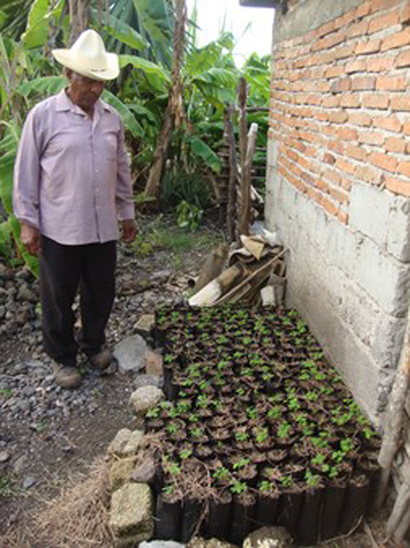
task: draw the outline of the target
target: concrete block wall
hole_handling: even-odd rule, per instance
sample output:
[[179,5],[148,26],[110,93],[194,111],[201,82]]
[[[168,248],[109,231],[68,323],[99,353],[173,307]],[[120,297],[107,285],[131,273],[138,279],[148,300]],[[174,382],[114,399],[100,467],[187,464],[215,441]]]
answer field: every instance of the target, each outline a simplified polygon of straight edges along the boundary
[[274,27],[266,211],[267,226],[271,229],[277,229],[285,245],[290,248],[288,294],[289,304],[296,306],[304,315],[329,356],[342,373],[359,402],[373,420],[378,421],[383,410],[399,357],[408,307],[410,276],[410,52],[410,1],[400,0],[333,0],[295,0],[286,14],[277,13]]

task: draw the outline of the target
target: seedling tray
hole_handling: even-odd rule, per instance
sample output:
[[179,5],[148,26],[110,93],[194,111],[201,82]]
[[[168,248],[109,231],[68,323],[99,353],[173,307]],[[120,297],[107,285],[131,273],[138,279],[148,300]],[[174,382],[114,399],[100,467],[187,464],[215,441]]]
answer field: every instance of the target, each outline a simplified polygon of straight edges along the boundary
[[238,545],[247,534],[263,526],[284,525],[300,544],[312,544],[350,531],[357,521],[368,512],[379,473],[377,461],[380,439],[353,399],[336,370],[326,362],[321,348],[296,310],[274,309],[247,309],[225,306],[205,309],[161,308],[156,312],[155,339],[164,349],[165,389],[168,400],[149,412],[146,421],[147,431],[156,434],[160,442],[156,452],[156,473],[154,487],[156,495],[156,538],[187,542],[193,534],[218,538]]

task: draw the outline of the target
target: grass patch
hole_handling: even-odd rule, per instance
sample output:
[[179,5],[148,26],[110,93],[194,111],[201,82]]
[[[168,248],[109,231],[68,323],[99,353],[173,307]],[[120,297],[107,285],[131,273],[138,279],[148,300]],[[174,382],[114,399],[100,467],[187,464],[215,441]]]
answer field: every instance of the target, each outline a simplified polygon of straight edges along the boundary
[[13,394],[13,390],[9,388],[1,388],[0,391],[0,398],[7,399],[9,399]]
[[14,476],[10,474],[0,471],[0,498],[6,498],[10,497],[14,495],[16,491],[16,480]]

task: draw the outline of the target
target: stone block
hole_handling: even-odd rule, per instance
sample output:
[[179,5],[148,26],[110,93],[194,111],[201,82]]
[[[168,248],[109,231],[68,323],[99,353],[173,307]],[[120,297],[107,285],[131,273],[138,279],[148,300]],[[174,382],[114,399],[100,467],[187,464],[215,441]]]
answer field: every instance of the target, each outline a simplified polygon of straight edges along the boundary
[[147,541],[152,537],[154,530],[153,505],[153,499],[150,487],[148,485],[139,483],[127,483],[113,493],[111,500],[111,508],[109,524],[118,541],[118,546],[134,546],[143,541]]
[[110,468],[109,473],[109,482],[110,490],[114,491],[130,481],[130,477],[136,460],[134,456],[129,458],[122,458],[113,462]]
[[404,265],[389,255],[383,253],[379,246],[368,238],[364,238],[358,250],[358,256],[355,264],[354,275],[357,282],[361,287],[387,314],[398,316],[402,316],[406,314],[408,306],[407,297],[410,274],[409,269]]
[[145,414],[149,410],[156,406],[164,397],[163,391],[154,386],[146,386],[136,389],[132,394],[130,398],[130,404],[133,408],[134,411],[138,414]]
[[246,538],[243,543],[243,548],[259,548],[263,547],[280,548],[295,548],[295,545],[291,536],[284,527],[262,527],[262,528],[254,531],[249,535]]
[[377,243],[378,246],[384,247],[386,243],[389,218],[389,214],[392,194],[377,187],[364,184],[356,181],[351,190],[350,195],[349,218],[349,224],[353,230],[357,230]]
[[145,339],[151,336],[151,331],[155,321],[155,314],[143,314],[138,320],[135,324],[134,327],[135,332],[141,336]]
[[387,235],[387,251],[399,260],[405,262],[410,262],[410,202],[409,198],[396,196],[391,202],[388,221],[386,228],[388,232]]

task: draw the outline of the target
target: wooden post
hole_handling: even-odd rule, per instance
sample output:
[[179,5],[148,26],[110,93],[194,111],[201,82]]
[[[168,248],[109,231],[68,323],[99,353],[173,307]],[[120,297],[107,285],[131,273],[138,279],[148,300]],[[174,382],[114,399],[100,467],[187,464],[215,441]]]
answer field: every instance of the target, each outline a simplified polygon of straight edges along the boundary
[[407,315],[407,321],[399,364],[389,400],[389,404],[382,443],[378,459],[379,463],[383,469],[382,480],[380,484],[376,502],[376,507],[380,507],[384,500],[389,483],[390,472],[396,455],[401,444],[401,439],[406,399],[410,382],[410,306]]
[[225,132],[229,150],[229,175],[228,190],[227,213],[226,223],[228,240],[232,242],[235,237],[235,214],[236,192],[236,183],[238,179],[237,160],[235,144],[235,140],[232,117],[233,111],[232,105],[230,105],[225,109],[224,118]]
[[239,143],[240,159],[239,182],[239,189],[237,203],[236,207],[238,219],[238,230],[236,235],[239,244],[239,236],[242,234],[248,235],[249,231],[246,225],[246,208],[248,201],[245,177],[245,167],[248,142],[247,116],[246,112],[247,90],[247,83],[245,78],[241,77],[238,86],[237,90],[239,110]]
[[251,126],[247,140],[247,147],[245,159],[242,169],[241,178],[241,205],[239,221],[239,235],[249,235],[251,211],[251,176],[252,162],[255,150],[258,126],[255,122]]

